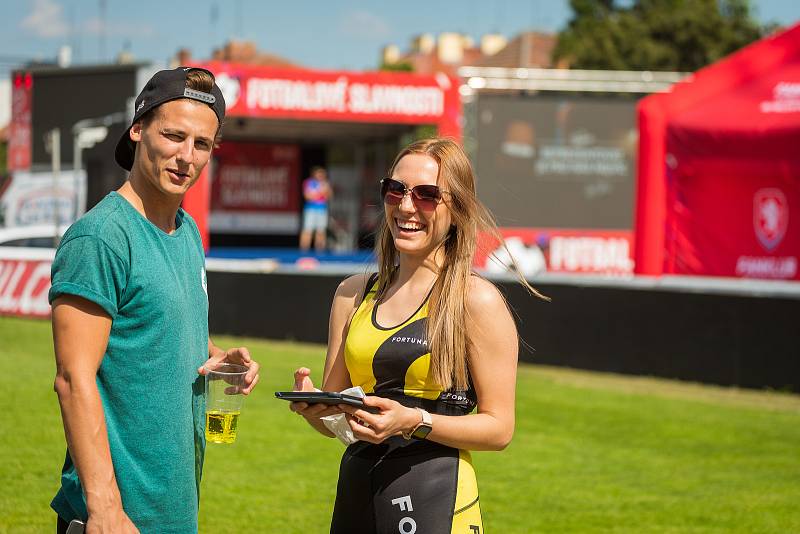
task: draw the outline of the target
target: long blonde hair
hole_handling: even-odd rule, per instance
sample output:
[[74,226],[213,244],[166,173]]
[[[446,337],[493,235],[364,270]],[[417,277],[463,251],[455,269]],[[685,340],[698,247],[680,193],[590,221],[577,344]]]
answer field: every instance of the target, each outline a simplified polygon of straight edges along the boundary
[[[443,196],[450,211],[452,226],[443,244],[444,260],[432,290],[428,308],[427,334],[431,356],[431,376],[446,391],[451,389],[464,390],[469,386],[468,364],[471,351],[471,345],[466,325],[467,313],[467,296],[479,230],[489,232],[498,242],[503,243],[492,215],[477,197],[475,178],[470,161],[460,146],[452,140],[440,138],[418,140],[406,147],[396,156],[389,173],[391,177],[399,161],[408,154],[422,154],[433,158],[439,165],[437,183],[451,194]],[[379,278],[376,300],[380,300],[388,289],[398,268],[399,256],[385,218],[381,217],[377,233],[375,247],[379,268]],[[516,269],[518,280],[534,295],[547,299],[533,288]]]

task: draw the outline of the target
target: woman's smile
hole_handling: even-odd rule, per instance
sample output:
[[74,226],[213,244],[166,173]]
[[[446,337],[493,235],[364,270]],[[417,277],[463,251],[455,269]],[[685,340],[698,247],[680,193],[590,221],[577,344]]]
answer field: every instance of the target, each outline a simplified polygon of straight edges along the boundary
[[409,235],[407,236],[415,235],[422,231],[426,228],[426,225],[416,221],[404,220],[399,218],[395,218],[395,223],[397,228],[400,235]]

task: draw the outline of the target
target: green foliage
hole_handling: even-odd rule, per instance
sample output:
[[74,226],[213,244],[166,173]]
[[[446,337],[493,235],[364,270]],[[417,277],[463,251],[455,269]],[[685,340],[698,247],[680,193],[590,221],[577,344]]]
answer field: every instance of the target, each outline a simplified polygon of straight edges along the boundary
[[6,174],[7,170],[7,158],[8,144],[5,142],[0,142],[0,175]]
[[561,33],[554,54],[556,60],[565,59],[572,68],[585,69],[682,71],[691,72],[711,63],[762,37],[770,28],[761,26],[752,18],[749,0],[635,0],[623,3],[610,0],[570,0],[574,15],[567,28]]
[[[672,382],[520,365],[517,392],[517,424],[514,440],[504,452],[473,453],[486,531],[502,533],[772,533],[800,532],[800,465],[796,451],[800,438],[800,396],[783,394],[747,392]],[[292,370],[301,365],[309,366],[318,380],[322,370],[324,346],[214,336],[219,346],[247,346],[262,366],[260,385],[245,404],[235,445],[208,445],[201,491],[200,533],[278,532],[287,534],[327,532],[335,494],[342,444],[314,433],[284,402],[274,398],[272,392],[292,387]],[[57,399],[52,387],[55,369],[49,323],[0,317],[0,388],[7,406],[0,412],[0,533],[54,532],[55,518],[48,505],[57,488],[65,447]]]
[[408,131],[402,134],[397,145],[397,151],[410,144],[418,140],[432,138],[438,136],[438,130],[436,126],[432,125],[417,125]]
[[399,62],[395,63],[382,63],[378,69],[382,71],[403,72],[413,72],[414,68],[412,64],[408,62]]

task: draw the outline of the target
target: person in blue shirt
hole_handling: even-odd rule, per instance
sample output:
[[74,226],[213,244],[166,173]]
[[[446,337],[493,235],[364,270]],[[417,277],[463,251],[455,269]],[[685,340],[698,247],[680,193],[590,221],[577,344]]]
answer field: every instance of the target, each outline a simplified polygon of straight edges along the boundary
[[320,252],[326,249],[326,236],[328,224],[328,205],[332,195],[332,190],[328,180],[326,170],[320,166],[314,166],[311,172],[311,176],[303,181],[303,192],[305,203],[303,213],[302,231],[300,237],[300,248],[305,251],[310,249],[313,235],[315,249]]
[[137,98],[134,119],[116,146],[116,161],[130,173],[129,179],[69,228],[59,245],[52,267],[51,303],[56,367],[55,388],[61,408],[67,446],[60,487],[50,506],[59,514],[57,532],[65,532],[70,520],[85,520],[85,533],[196,533],[200,484],[205,446],[204,372],[226,361],[247,366],[245,395],[259,382],[259,364],[252,360],[246,348],[219,349],[208,336],[208,302],[203,248],[199,232],[190,215],[180,208],[182,199],[207,164],[218,137],[225,112],[225,102],[212,74],[203,69],[181,67],[156,73]]

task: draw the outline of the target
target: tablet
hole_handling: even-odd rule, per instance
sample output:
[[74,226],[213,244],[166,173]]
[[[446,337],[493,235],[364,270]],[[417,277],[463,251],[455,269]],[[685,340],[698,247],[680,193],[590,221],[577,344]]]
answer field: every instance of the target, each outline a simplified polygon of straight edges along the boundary
[[331,405],[344,404],[353,406],[370,411],[376,411],[373,407],[366,406],[361,398],[336,392],[326,392],[322,391],[318,392],[306,391],[287,391],[281,392],[275,392],[276,398],[282,399],[291,402],[305,402],[309,404],[324,404]]

